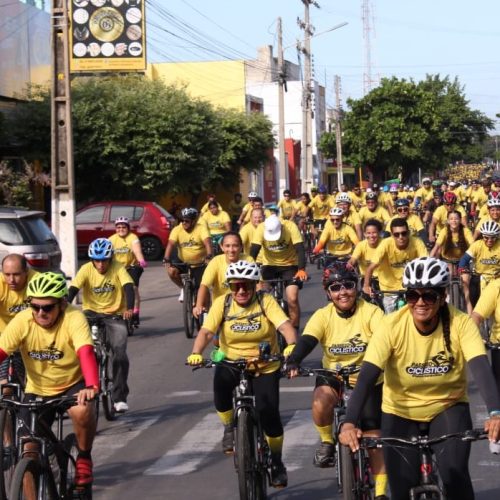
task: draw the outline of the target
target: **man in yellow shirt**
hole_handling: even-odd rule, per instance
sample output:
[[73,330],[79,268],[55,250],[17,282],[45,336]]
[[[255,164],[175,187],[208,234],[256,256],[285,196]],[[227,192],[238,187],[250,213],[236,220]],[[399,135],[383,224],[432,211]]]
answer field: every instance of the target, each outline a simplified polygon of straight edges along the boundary
[[80,268],[72,282],[68,294],[68,300],[70,304],[81,288],[83,292],[83,312],[90,317],[99,317],[104,320],[113,355],[113,396],[115,412],[124,412],[128,410],[127,398],[129,391],[127,382],[129,369],[129,360],[127,354],[128,329],[124,320],[131,320],[133,315],[134,295],[133,281],[123,265],[112,260],[113,250],[111,242],[103,237],[93,241],[89,246],[88,255],[91,261]]
[[326,186],[320,185],[318,189],[318,194],[312,200],[309,205],[310,211],[313,221],[313,226],[310,231],[313,233],[314,237],[318,237],[318,228],[322,229],[328,218],[329,210],[331,207],[331,203]]
[[361,208],[359,212],[359,216],[361,220],[361,226],[364,227],[365,223],[370,219],[375,219],[380,221],[384,225],[388,223],[390,219],[389,214],[386,209],[379,204],[379,195],[374,192],[370,192],[366,194],[366,206]]
[[390,229],[392,237],[382,240],[376,251],[372,262],[367,268],[364,280],[363,292],[370,296],[374,294],[371,285],[371,279],[374,271],[378,268],[378,277],[381,292],[390,292],[383,295],[383,303],[385,312],[390,313],[396,309],[399,297],[399,293],[389,293],[401,291],[401,286],[403,271],[407,263],[416,258],[429,255],[424,244],[420,239],[411,236],[408,224],[406,220],[399,218],[393,220],[390,225]]
[[415,192],[414,199],[414,203],[416,208],[417,208],[422,204],[424,208],[428,202],[432,200],[433,196],[433,189],[431,185],[431,178],[426,177],[422,179],[422,186]]
[[[253,236],[257,228],[265,219],[264,214],[264,210],[261,208],[256,208],[251,210],[251,215],[250,224],[247,224],[240,229],[239,233],[241,237],[243,245],[243,252],[248,255],[249,255],[252,239],[253,241]],[[258,256],[256,262],[261,263],[263,258],[259,257]]]
[[360,186],[353,186],[352,190],[348,193],[357,212],[358,211],[359,211],[361,207],[364,203],[364,194],[366,193],[363,193]]
[[[16,315],[2,333],[0,337],[0,361],[19,349],[26,368],[27,380],[25,391],[25,401],[32,401],[37,398],[49,400],[59,396],[76,396],[77,405],[68,409],[68,413],[72,421],[79,451],[76,461],[75,482],[79,488],[90,488],[93,481],[91,451],[96,429],[95,405],[91,400],[99,393],[99,378],[90,330],[85,317],[80,310],[68,304],[66,299],[67,289],[65,277],[60,274],[49,272],[38,274],[28,282],[27,293],[30,309],[23,310]],[[54,419],[47,411],[40,417],[49,429]],[[33,443],[27,442],[25,446],[28,452],[33,449]],[[30,416],[21,414],[23,419],[29,423]]]
[[280,210],[282,218],[286,220],[291,220],[296,208],[296,202],[292,199],[290,190],[286,189],[283,193],[283,199],[280,200],[277,205]]
[[206,225],[197,223],[198,211],[194,208],[184,208],[181,212],[181,224],[175,227],[170,234],[164,256],[163,263],[167,268],[167,272],[170,278],[181,290],[178,301],[183,302],[183,286],[181,276],[181,271],[186,265],[191,267],[193,276],[197,287],[199,286],[206,263],[212,258],[213,254],[210,235]]

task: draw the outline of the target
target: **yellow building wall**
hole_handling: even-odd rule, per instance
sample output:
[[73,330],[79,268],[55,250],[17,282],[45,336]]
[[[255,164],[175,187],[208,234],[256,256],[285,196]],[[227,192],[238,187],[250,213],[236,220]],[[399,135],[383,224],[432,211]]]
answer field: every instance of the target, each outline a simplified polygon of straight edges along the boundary
[[214,105],[226,108],[235,108],[241,111],[245,110],[246,103],[245,82],[245,66],[244,61],[214,61],[212,62],[197,62],[159,63],[149,64],[146,73],[152,80],[161,80],[168,84],[185,87],[187,92],[192,96],[208,101]]

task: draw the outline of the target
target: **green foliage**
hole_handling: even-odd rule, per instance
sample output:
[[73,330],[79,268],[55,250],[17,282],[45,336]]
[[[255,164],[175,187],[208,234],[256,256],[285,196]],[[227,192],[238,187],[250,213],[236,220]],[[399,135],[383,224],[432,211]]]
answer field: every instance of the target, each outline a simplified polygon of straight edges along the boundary
[[425,80],[418,83],[397,78],[383,79],[380,85],[360,100],[347,100],[351,110],[346,113],[343,126],[344,134],[344,148],[346,159],[356,165],[370,165],[379,170],[395,172],[398,167],[402,165],[405,179],[420,166],[427,171],[440,169],[451,162],[460,160],[479,161],[481,152],[477,146],[485,140],[488,131],[493,125],[492,121],[479,111],[470,109],[458,80],[451,81],[448,77],[441,79],[439,75],[432,76],[428,75]]
[[6,161],[0,161],[0,203],[15,206],[28,206],[33,197],[31,185],[35,184],[44,185],[49,185],[49,180],[47,176],[42,174],[36,174],[32,166],[26,162],[19,165]]
[[325,158],[334,159],[336,158],[337,154],[336,136],[335,132],[325,132],[321,135],[318,147]]

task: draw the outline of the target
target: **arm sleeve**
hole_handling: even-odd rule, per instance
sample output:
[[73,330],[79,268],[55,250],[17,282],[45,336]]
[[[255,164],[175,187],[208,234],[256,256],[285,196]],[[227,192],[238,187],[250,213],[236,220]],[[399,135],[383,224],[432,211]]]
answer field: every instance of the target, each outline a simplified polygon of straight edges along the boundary
[[126,283],[123,287],[126,299],[126,305],[127,309],[133,309],[134,306],[135,296],[134,288],[132,283]]
[[458,267],[465,268],[465,267],[469,267],[469,265],[472,259],[472,256],[466,252],[465,252],[463,256],[461,258],[459,262]]
[[256,259],[260,251],[261,247],[262,246],[254,243],[252,243],[250,249],[250,256],[254,259]]
[[353,392],[349,400],[349,404],[347,408],[346,417],[345,421],[356,425],[359,419],[360,414],[366,400],[370,391],[375,385],[382,371],[380,368],[370,362],[364,361]]
[[491,411],[500,409],[500,398],[495,380],[488,359],[486,355],[480,355],[471,359],[468,364],[484,401],[489,412]]
[[94,351],[93,346],[89,345],[84,345],[78,349],[77,354],[79,358],[81,368],[85,383],[86,387],[99,387],[99,381],[97,364]]
[[68,302],[71,303],[74,299],[77,294],[78,294],[79,290],[80,289],[74,286],[70,286],[69,290],[68,291]]
[[[302,242],[294,244],[294,247],[297,253],[298,261],[298,268],[301,269],[305,269],[306,265],[305,253],[304,244]],[[251,253],[252,257],[254,256]]]
[[288,362],[296,363],[298,366],[302,361],[303,359],[309,355],[318,343],[318,339],[312,335],[304,334],[299,339],[296,345],[288,359]]
[[7,360],[8,355],[9,354],[4,351],[4,350],[0,348],[0,363],[2,363],[6,358]]

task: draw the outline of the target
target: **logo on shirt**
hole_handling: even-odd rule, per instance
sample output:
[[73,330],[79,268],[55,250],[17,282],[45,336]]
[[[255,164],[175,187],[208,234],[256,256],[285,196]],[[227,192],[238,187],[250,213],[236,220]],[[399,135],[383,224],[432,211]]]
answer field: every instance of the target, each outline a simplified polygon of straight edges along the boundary
[[334,355],[347,355],[363,353],[365,352],[367,347],[367,343],[361,337],[360,332],[353,337],[346,343],[339,344],[335,344],[331,345],[328,349],[329,354]]
[[340,238],[328,240],[330,241],[328,242],[334,245],[340,245],[346,242],[346,240],[342,237],[338,237]]
[[17,314],[17,313],[26,309],[27,309],[28,305],[26,301],[23,302],[19,304],[16,304],[8,308],[8,312],[12,314]]
[[390,265],[393,268],[404,268],[409,261],[409,260],[405,259],[407,260],[405,260],[401,262],[391,262]]
[[269,251],[271,251],[276,252],[285,250],[288,246],[287,242],[282,240],[280,240],[276,242],[267,242],[266,247]]
[[123,247],[115,249],[114,248],[114,253],[117,254],[122,254],[129,253],[130,249],[127,247]]
[[261,323],[260,319],[252,319],[248,318],[245,323],[241,321],[233,323],[230,327],[231,331],[239,333],[246,333],[258,331],[261,327]]
[[180,245],[178,245],[182,248],[193,247],[199,246],[199,243],[192,237],[186,242],[180,243]]
[[96,287],[92,288],[92,292],[96,294],[101,294],[105,293],[114,292],[115,291],[115,287],[110,281],[106,281],[103,286],[100,287]]
[[481,264],[488,265],[497,265],[499,262],[497,258],[496,257],[492,257],[490,258],[480,259]]
[[36,361],[58,361],[64,357],[64,353],[56,348],[53,343],[46,348],[42,350],[36,351],[29,351],[28,354],[30,358]]
[[406,372],[413,377],[420,377],[441,376],[450,372],[453,366],[453,359],[448,357],[444,351],[441,351],[423,363],[413,363],[406,368]]

